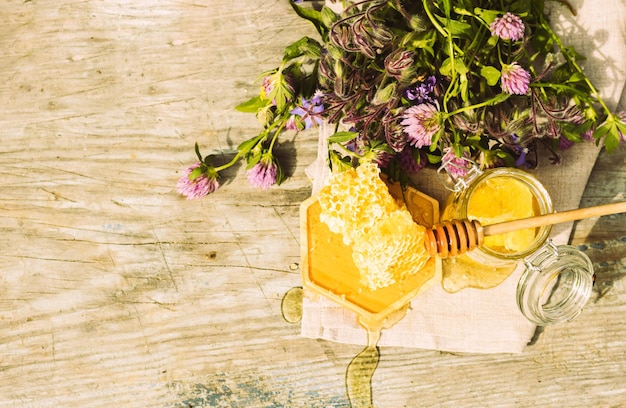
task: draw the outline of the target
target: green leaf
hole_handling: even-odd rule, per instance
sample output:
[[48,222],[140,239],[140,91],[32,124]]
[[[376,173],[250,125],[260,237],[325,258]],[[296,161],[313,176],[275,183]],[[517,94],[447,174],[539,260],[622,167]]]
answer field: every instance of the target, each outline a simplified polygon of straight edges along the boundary
[[452,76],[452,59],[448,57],[443,61],[441,66],[439,70],[440,73],[445,76],[450,77]]
[[397,86],[397,82],[393,82],[382,88],[379,87],[372,100],[372,105],[378,105],[387,103],[395,94]]
[[453,9],[456,14],[461,15],[467,16],[474,17],[474,14],[468,10],[466,9],[461,7],[455,6]]
[[200,167],[197,167],[191,171],[188,177],[189,180],[192,181],[198,178],[203,175],[204,171],[203,166],[198,166]]
[[432,136],[431,141],[431,151],[434,151],[437,146],[439,142],[439,141],[444,133],[445,128],[443,127],[442,127]]
[[493,86],[497,84],[499,80],[501,75],[501,71],[491,66],[483,66],[480,70],[480,74],[482,77],[486,79],[487,83],[489,86]]
[[327,37],[329,29],[325,24],[324,19],[321,12],[314,9],[310,7],[304,7],[299,5],[292,1],[290,3],[295,12],[301,17],[309,21],[313,24],[320,35],[325,41]]
[[337,152],[330,150],[329,153],[329,157],[331,168],[335,173],[335,171],[340,172],[352,168],[349,157],[341,157]]
[[264,133],[259,134],[259,135],[249,139],[245,141],[238,145],[237,150],[243,155],[245,155],[253,149],[258,143],[260,141],[265,137]]
[[604,140],[604,145],[608,153],[612,153],[620,144],[620,138],[618,129],[616,125],[614,124],[607,134]]
[[275,82],[274,87],[270,93],[268,99],[275,101],[276,107],[278,113],[284,112],[286,108],[289,101],[291,101],[294,96],[293,94],[293,90],[288,83],[282,72],[279,77],[279,80]]
[[562,132],[565,137],[569,140],[576,142],[581,142],[582,140],[581,135],[588,131],[593,126],[593,122],[590,120],[588,120],[579,125],[575,125],[574,123],[570,122],[562,122]]
[[[454,70],[457,75],[463,75],[468,74],[469,70],[461,58],[454,58]],[[439,70],[441,74],[445,76],[452,77],[452,64],[453,66],[452,58],[448,57],[443,62]]]
[[598,141],[604,137],[604,145],[606,149],[609,153],[613,152],[619,145],[620,141],[620,137],[618,125],[614,118],[615,117],[608,117],[610,118],[606,121],[594,131],[593,136]]
[[430,164],[436,164],[440,162],[441,162],[441,156],[436,154],[434,154],[426,153],[426,156]]
[[617,119],[615,122],[616,125],[620,132],[621,132],[626,135],[626,123],[622,122],[620,118],[617,118]]
[[335,22],[339,20],[339,15],[335,13],[332,9],[324,5],[321,10],[321,17],[323,24],[327,27],[331,27]]
[[257,112],[261,108],[267,105],[269,100],[267,99],[263,99],[259,96],[255,96],[247,101],[240,104],[235,107],[236,111],[247,113],[252,113]]
[[460,144],[454,144],[453,146],[453,150],[456,156],[460,158],[461,157],[463,157],[464,149],[462,145]]
[[288,61],[293,59],[304,55],[308,56],[312,58],[319,58],[321,54],[321,47],[319,43],[315,40],[306,36],[302,38],[286,47],[284,54],[283,61]]
[[435,45],[437,39],[436,34],[432,31],[418,32],[414,31],[408,33],[401,39],[400,46],[409,50],[422,50],[426,52],[431,56],[434,56],[435,54],[433,46]]
[[261,159],[262,158],[262,154],[252,154],[254,155],[249,155],[247,158],[247,163],[246,170],[248,170],[255,166]]
[[480,17],[487,25],[491,24],[502,12],[498,10],[493,10],[478,8],[478,7],[474,9],[474,13]]
[[503,102],[508,99],[511,95],[506,93],[500,93],[491,99],[486,105],[487,106],[491,106],[496,105]]
[[570,77],[567,82],[572,83],[578,82],[585,81],[586,77],[583,73],[579,72],[574,72]]
[[445,27],[452,37],[461,37],[472,38],[474,33],[471,25],[467,23],[460,21],[451,19],[447,20],[440,16],[435,16],[439,21]]
[[450,19],[451,11],[451,4],[450,0],[443,0],[443,6],[445,15],[447,19]]
[[328,141],[332,143],[344,143],[354,139],[354,138],[358,136],[358,132],[344,131],[343,131],[335,133],[328,138]]
[[469,92],[468,85],[469,87],[469,82],[466,75],[461,75],[460,78],[460,87],[461,97],[464,102],[467,102],[469,98]]
[[277,168],[276,181],[276,185],[279,185],[287,179],[287,176],[283,170],[281,165],[276,161]]
[[604,145],[608,153],[613,152],[619,145],[623,134],[626,134],[626,124],[622,123],[620,119],[612,115],[598,128],[597,128],[593,135],[595,139],[599,139],[604,136]]
[[203,158],[199,149],[199,146],[197,142],[196,141],[194,148],[196,155],[201,163],[202,161],[203,163]]
[[613,128],[614,122],[610,122],[606,121],[600,126],[596,128],[593,134],[594,139],[599,139],[606,135],[611,129],[612,126]]

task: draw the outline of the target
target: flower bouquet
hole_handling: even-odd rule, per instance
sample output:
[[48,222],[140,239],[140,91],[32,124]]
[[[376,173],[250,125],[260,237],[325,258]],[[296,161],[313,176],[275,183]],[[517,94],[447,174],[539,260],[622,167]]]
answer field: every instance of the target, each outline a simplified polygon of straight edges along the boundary
[[191,199],[201,197],[219,188],[219,172],[241,159],[246,160],[248,180],[263,190],[285,179],[273,150],[279,137],[287,133],[295,133],[326,123],[335,128],[329,139],[328,162],[334,172],[373,160],[390,179],[405,182],[426,166],[444,167],[451,175],[463,175],[471,161],[483,169],[499,166],[533,168],[541,159],[539,151],[549,152],[547,159],[554,164],[560,161],[560,152],[576,143],[594,141],[612,152],[626,135],[625,115],[611,112],[581,67],[582,56],[564,44],[550,26],[542,0],[504,2],[493,0],[421,0],[365,0],[344,3],[340,13],[326,6],[316,9],[298,1],[291,4],[297,15],[312,22],[320,38],[304,37],[285,48],[284,56],[277,67],[260,75],[260,94],[236,107],[239,111],[255,113],[263,129],[258,134],[240,144],[232,161],[219,167],[214,166],[209,156],[203,157],[196,144],[197,163],[191,166],[178,183],[179,192]]

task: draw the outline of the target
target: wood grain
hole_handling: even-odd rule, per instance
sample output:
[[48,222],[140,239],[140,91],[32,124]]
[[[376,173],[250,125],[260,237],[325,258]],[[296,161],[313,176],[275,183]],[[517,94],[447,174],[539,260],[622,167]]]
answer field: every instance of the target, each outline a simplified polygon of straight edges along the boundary
[[[303,169],[315,158],[316,133],[304,133],[280,146],[284,157],[294,157],[285,164],[292,179],[266,193],[249,187],[242,166],[226,172],[222,189],[201,201],[186,201],[173,190],[182,169],[194,160],[193,145],[197,140],[204,151],[229,156],[236,145],[259,130],[254,116],[234,112],[233,106],[257,93],[256,75],[275,66],[285,45],[305,34],[315,36],[312,26],[294,17],[287,1],[249,1],[244,4],[224,1],[94,0],[69,2],[6,0],[0,3],[1,97],[0,208],[0,407],[347,407],[344,378],[346,366],[361,347],[300,338],[298,326],[282,321],[279,300],[288,289],[300,283],[298,206],[311,192]],[[384,348],[373,381],[375,405],[382,407],[613,407],[626,402],[626,356],[625,351],[624,224],[622,216],[602,220],[577,237],[604,272],[603,293],[575,322],[548,329],[521,355],[458,355],[420,350]],[[624,195],[624,154],[601,157],[585,201]]]

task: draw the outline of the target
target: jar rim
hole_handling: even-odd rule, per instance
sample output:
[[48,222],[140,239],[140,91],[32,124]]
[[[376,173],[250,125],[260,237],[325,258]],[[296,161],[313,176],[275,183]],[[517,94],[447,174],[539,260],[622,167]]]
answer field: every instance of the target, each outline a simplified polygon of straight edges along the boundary
[[545,326],[573,319],[581,313],[583,308],[591,296],[593,284],[593,264],[586,254],[572,246],[568,245],[555,246],[549,239],[537,252],[524,260],[525,268],[517,286],[517,303],[520,310],[525,317],[534,324]]

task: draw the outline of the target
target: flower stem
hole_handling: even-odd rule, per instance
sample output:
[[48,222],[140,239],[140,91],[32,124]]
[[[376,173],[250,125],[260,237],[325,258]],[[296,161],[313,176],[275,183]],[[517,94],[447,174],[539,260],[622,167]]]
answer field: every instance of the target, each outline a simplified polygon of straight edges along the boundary
[[272,136],[272,139],[268,150],[271,152],[276,141],[280,133],[284,127],[286,123],[285,119],[282,120],[276,120],[271,124],[264,130],[265,136],[252,146],[251,145],[249,149],[239,150],[232,160],[227,163],[217,167],[216,166],[214,170],[218,172],[230,167],[236,163],[243,156],[249,153],[250,149],[259,143],[264,141],[271,131],[278,126],[278,127]]
[[334,143],[333,146],[335,146],[338,148],[347,156],[358,159],[362,158],[363,156],[351,151],[347,148],[341,143]]
[[282,120],[281,122],[280,120],[280,126],[276,129],[274,133],[268,149],[269,152],[272,152],[273,148],[275,143],[278,138],[278,136],[282,131],[286,124],[286,120]]
[[479,108],[501,102],[508,98],[509,95],[503,94],[499,94],[495,96],[480,103],[462,107],[451,112],[447,114],[447,118],[463,112]]
[[550,35],[553,40],[557,45],[562,52],[563,50],[563,54],[568,61],[583,77],[585,82],[590,89],[592,94],[601,106],[607,115],[612,116],[612,112],[601,97],[598,90],[594,86],[590,80],[585,74],[580,66],[567,50],[558,35],[554,32],[545,19],[545,18],[541,13],[541,23],[544,28]]
[[436,20],[434,16],[430,10],[428,4],[428,0],[423,0],[423,3],[424,9],[431,22],[435,28],[439,31],[442,36],[447,37],[448,37],[448,34],[444,29]]
[[242,153],[240,150],[231,161],[223,165],[217,167],[216,166],[214,170],[217,172],[221,171],[233,165],[241,158]]

